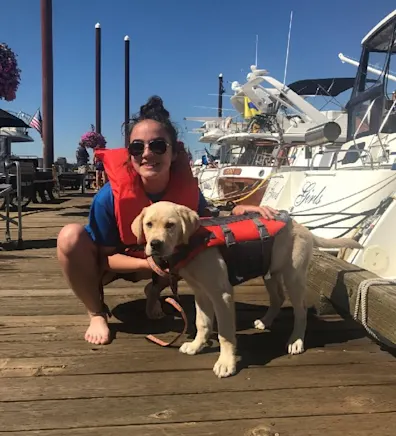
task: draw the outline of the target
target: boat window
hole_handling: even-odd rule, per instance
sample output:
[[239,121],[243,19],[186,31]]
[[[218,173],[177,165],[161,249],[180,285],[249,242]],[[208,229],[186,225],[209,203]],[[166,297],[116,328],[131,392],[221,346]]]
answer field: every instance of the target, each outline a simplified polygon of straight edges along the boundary
[[256,152],[255,148],[251,147],[253,146],[249,144],[245,149],[243,153],[240,156],[237,162],[238,165],[251,165],[252,162],[255,156]]
[[376,86],[383,83],[384,85],[385,96],[389,99],[396,88],[396,66],[395,62],[396,54],[396,21],[392,20],[389,24],[378,32],[371,40],[367,41],[362,54],[361,61],[362,68],[361,69],[359,92],[363,92]]
[[385,79],[385,84],[384,89],[385,93],[384,112],[382,119],[385,123],[382,130],[383,133],[396,133],[396,26],[395,29],[395,33],[393,45],[393,50],[390,54],[389,65],[389,71],[387,76]]
[[359,103],[355,106],[351,115],[352,131],[358,135],[356,136],[362,136],[370,133],[370,124],[371,112],[370,107],[371,101],[364,101]]
[[366,47],[371,51],[384,52],[388,52],[392,45],[393,52],[396,52],[396,45],[394,44],[395,24],[395,19],[391,19],[385,26],[380,28],[377,33],[370,37],[370,39],[366,41]]
[[[351,100],[347,103],[348,113],[348,139],[357,138],[378,133],[381,126],[393,103],[392,99],[396,97],[396,59],[396,49],[395,45],[396,33],[396,22],[394,20],[382,29],[364,45],[356,78],[354,89]],[[393,117],[389,116],[383,131],[391,129],[396,119]]]
[[[351,145],[348,150],[345,154],[343,158],[340,162],[343,165],[356,163],[360,158],[361,154],[360,151],[364,149],[365,145],[365,142],[360,142],[355,145]],[[363,152],[363,156],[365,155]]]

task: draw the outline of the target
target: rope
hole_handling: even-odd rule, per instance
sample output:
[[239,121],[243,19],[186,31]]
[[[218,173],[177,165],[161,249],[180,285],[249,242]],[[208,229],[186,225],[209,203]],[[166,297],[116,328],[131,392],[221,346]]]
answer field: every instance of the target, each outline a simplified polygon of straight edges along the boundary
[[[383,343],[389,347],[396,348],[396,344],[390,341],[386,338],[381,335],[368,326],[368,294],[370,286],[375,285],[396,285],[396,279],[375,278],[363,280],[358,287],[356,300],[354,314],[353,318],[357,321],[359,320],[359,313],[361,310],[361,322],[364,327],[368,333],[378,341]],[[396,293],[396,289],[392,290]]]
[[272,174],[269,174],[266,178],[262,179],[256,186],[245,195],[239,198],[237,197],[239,196],[225,196],[222,198],[211,200],[209,200],[213,203],[219,203],[229,200],[227,201],[231,200],[235,203],[238,203],[245,200],[251,196],[260,189],[261,189],[264,184],[271,178]]
[[246,195],[245,196],[234,201],[236,203],[240,202],[248,198],[252,195],[258,190],[270,179],[271,175],[272,174],[270,174],[259,183],[256,188],[255,188]]
[[213,199],[207,199],[212,202],[216,202],[220,203],[229,200],[237,199],[240,195],[244,195],[242,194],[247,191],[249,193],[250,193],[249,188],[253,188],[252,189],[256,186],[257,182],[255,182],[250,186],[245,186],[241,191],[241,189],[237,189],[228,193],[228,194],[221,198]]

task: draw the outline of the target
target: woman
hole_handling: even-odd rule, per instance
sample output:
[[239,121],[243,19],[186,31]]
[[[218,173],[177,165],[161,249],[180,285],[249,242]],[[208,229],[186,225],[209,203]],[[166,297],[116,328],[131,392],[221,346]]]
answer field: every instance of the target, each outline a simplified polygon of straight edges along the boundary
[[[93,162],[95,167],[95,191],[98,191],[107,181],[107,179],[103,164],[103,162],[94,154]],[[94,150],[99,150],[105,147],[106,146],[97,146]]]
[[[110,340],[110,333],[101,295],[103,275],[127,274],[133,273],[133,281],[150,278],[152,272],[146,259],[131,252],[127,255],[118,252],[121,245],[132,245],[137,242],[130,230],[131,221],[141,212],[143,207],[157,201],[168,200],[193,208],[203,217],[206,213],[206,202],[192,175],[184,149],[177,140],[177,132],[169,118],[169,113],[163,106],[162,100],[158,97],[151,97],[146,105],[142,106],[137,117],[132,119],[129,126],[130,144],[128,149],[102,150],[97,152],[99,158],[103,160],[110,183],[106,184],[94,198],[91,206],[88,225],[70,224],[62,229],[58,237],[57,252],[63,273],[74,293],[84,304],[90,317],[90,324],[84,337],[87,341],[94,344],[107,344]],[[241,214],[247,211],[259,211],[265,216],[271,218],[274,211],[269,208],[261,208],[254,206],[237,206],[232,213]],[[112,280],[107,278],[104,284]]]

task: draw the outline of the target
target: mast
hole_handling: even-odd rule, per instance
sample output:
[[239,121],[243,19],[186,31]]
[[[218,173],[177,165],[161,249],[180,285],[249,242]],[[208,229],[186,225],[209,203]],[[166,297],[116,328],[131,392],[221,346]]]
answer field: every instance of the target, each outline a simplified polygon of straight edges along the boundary
[[223,95],[225,91],[223,85],[223,75],[221,72],[218,77],[219,77],[219,82],[218,101],[218,117],[222,118],[220,117],[222,117],[223,108],[222,110],[223,104]]

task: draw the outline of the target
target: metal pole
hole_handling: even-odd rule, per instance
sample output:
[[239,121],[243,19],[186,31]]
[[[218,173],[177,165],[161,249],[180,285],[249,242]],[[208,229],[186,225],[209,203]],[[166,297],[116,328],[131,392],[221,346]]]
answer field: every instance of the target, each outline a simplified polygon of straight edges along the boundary
[[42,49],[42,129],[43,151],[43,167],[46,169],[51,167],[54,161],[54,142],[53,119],[53,51],[52,28],[52,0],[41,0],[41,27]]
[[219,82],[218,101],[218,116],[221,117],[222,117],[222,101],[223,97],[222,96],[224,92],[223,83],[223,76],[220,72],[219,77]]
[[124,114],[125,138],[124,137],[125,143],[125,147],[128,147],[129,143],[129,136],[127,127],[129,122],[130,110],[130,43],[129,36],[125,36],[124,40],[125,42],[125,110]]
[[95,85],[96,103],[96,123],[95,127],[97,133],[101,133],[101,27],[98,22],[95,26],[96,46],[95,55],[96,53],[95,76],[95,81],[96,87]]
[[15,161],[16,168],[17,184],[17,197],[18,219],[18,239],[17,244],[18,248],[22,248],[23,241],[22,234],[22,179],[20,162],[19,161]]

